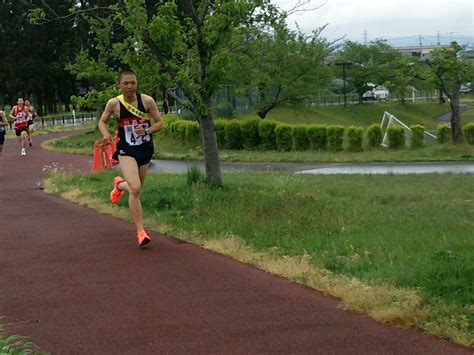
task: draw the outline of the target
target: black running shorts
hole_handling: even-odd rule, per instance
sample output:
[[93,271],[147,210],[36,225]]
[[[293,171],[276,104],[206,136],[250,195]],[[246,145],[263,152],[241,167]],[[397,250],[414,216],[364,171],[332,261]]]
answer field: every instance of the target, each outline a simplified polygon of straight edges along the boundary
[[121,144],[121,140],[117,144],[117,150],[113,155],[113,159],[118,160],[118,156],[129,156],[133,158],[137,161],[137,165],[140,166],[148,164],[151,160],[154,152],[152,141],[150,144],[143,144],[139,146],[130,146],[126,144]]
[[28,127],[26,126],[24,127],[23,127],[19,129],[15,128],[15,132],[17,137],[19,137],[23,131],[28,132]]
[[3,145],[5,141],[5,137],[6,133],[5,131],[0,131],[0,145]]

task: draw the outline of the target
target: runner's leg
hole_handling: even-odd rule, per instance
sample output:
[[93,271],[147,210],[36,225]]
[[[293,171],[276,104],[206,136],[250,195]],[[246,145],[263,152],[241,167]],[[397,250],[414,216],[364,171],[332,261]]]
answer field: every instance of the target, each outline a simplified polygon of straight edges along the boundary
[[132,218],[137,230],[137,233],[144,230],[143,222],[142,209],[140,198],[140,195],[142,183],[146,174],[146,168],[138,167],[136,160],[134,158],[127,156],[119,156],[120,165],[126,182],[121,183],[117,186],[120,190],[129,192],[129,208],[132,215]]

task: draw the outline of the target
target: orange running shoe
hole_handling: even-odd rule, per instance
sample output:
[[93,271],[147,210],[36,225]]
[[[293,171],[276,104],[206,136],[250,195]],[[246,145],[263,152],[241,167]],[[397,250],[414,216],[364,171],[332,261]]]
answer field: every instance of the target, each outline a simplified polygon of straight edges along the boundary
[[138,246],[141,247],[149,243],[150,243],[151,239],[150,238],[144,230],[140,231],[142,232],[137,233],[137,236]]
[[120,200],[125,191],[122,191],[118,189],[118,185],[123,182],[124,182],[123,178],[119,176],[116,176],[114,179],[114,183],[113,181],[114,186],[113,190],[110,193],[110,201],[113,203],[118,203]]

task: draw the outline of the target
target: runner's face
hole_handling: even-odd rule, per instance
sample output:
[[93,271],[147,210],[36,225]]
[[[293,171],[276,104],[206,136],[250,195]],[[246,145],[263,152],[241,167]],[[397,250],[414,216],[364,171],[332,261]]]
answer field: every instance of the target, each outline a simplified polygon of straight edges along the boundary
[[136,92],[137,86],[137,79],[135,75],[131,74],[123,74],[119,83],[119,87],[122,93],[127,94],[132,94]]
[[24,101],[23,98],[19,98],[17,101],[17,103],[19,106],[23,106],[24,105]]

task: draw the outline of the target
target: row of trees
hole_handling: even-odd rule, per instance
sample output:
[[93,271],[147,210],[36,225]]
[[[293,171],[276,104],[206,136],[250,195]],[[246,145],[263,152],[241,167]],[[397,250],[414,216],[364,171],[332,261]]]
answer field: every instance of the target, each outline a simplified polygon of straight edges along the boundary
[[[366,45],[342,41],[329,42],[322,36],[323,27],[308,35],[298,30],[290,30],[285,23],[286,15],[267,0],[217,1],[180,0],[169,2],[151,0],[93,1],[61,0],[6,1],[17,16],[13,22],[10,10],[5,17],[18,28],[2,38],[20,38],[22,43],[10,46],[16,54],[7,62],[15,74],[9,73],[0,79],[11,84],[1,88],[0,96],[11,99],[19,93],[36,96],[50,110],[58,99],[66,104],[78,83],[92,89],[83,97],[75,97],[75,104],[98,108],[104,105],[107,98],[117,93],[114,85],[117,69],[128,67],[134,69],[138,74],[142,91],[153,93],[165,92],[194,114],[200,124],[207,176],[212,183],[221,184],[221,177],[212,108],[212,100],[223,82],[231,82],[244,94],[260,117],[264,118],[273,108],[286,103],[298,103],[309,99],[323,88],[330,91],[334,76],[341,70],[334,64],[340,61],[352,61],[347,73],[348,90],[354,89],[361,95],[367,90],[366,83],[385,83],[402,94],[408,85],[435,85],[443,90],[450,99],[454,114],[459,101],[454,91],[453,77],[463,81],[471,72],[456,59],[457,48],[436,54],[429,65],[405,58],[380,40]],[[27,47],[28,60],[17,54]],[[185,95],[177,97],[175,88],[179,88]],[[459,116],[455,116],[454,121],[460,123]],[[34,81],[36,85],[24,85]],[[53,49],[47,45],[51,41]]]

